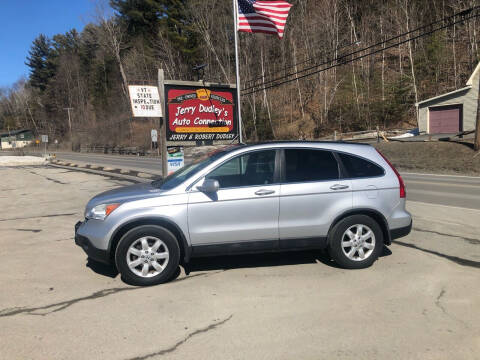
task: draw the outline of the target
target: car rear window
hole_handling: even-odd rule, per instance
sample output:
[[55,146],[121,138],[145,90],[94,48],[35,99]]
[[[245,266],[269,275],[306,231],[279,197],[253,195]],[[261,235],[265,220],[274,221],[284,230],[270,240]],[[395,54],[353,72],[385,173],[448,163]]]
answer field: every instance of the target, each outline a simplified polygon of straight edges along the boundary
[[285,175],[287,183],[313,181],[317,181],[334,180],[339,178],[339,169],[338,164],[333,154],[329,151],[324,150],[302,149],[285,149],[285,160],[286,164]]
[[375,177],[384,175],[384,169],[377,165],[369,161],[359,157],[353,155],[342,153],[338,153],[339,156],[344,166],[348,173],[348,177],[353,178],[358,178]]

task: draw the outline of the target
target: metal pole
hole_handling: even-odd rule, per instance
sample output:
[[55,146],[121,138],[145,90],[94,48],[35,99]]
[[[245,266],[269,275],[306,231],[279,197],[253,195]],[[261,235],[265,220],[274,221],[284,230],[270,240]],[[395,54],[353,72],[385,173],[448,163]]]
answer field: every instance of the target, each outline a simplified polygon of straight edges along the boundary
[[159,68],[158,73],[158,85],[161,105],[162,107],[163,122],[161,117],[159,120],[160,121],[159,128],[158,140],[159,146],[159,151],[161,151],[162,175],[163,179],[168,175],[167,152],[166,127],[166,122],[168,121],[166,118],[166,105],[164,80],[164,70]]
[[237,102],[237,115],[238,121],[239,139],[240,144],[243,142],[242,129],[241,106],[241,99],[240,92],[241,90],[240,81],[238,53],[238,29],[237,25],[238,25],[237,21],[238,5],[237,0],[233,0],[233,18],[234,22],[235,54],[236,78]]

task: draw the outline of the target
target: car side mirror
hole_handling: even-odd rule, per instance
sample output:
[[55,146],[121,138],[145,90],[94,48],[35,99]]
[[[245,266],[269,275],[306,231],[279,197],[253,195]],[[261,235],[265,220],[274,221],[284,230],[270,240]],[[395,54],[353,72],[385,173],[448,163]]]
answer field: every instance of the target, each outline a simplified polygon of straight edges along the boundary
[[218,180],[212,179],[205,179],[202,185],[197,187],[198,190],[205,193],[215,193],[219,190],[220,186]]

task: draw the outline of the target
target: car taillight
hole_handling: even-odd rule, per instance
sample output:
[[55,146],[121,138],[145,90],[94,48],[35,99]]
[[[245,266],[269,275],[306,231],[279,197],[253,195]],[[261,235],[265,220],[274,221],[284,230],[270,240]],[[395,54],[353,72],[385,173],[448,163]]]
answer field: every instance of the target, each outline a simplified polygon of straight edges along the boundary
[[393,170],[397,177],[399,182],[400,192],[400,198],[405,198],[406,196],[406,190],[404,182],[401,176],[397,170],[387,158],[377,149],[377,151],[387,163],[391,168]]

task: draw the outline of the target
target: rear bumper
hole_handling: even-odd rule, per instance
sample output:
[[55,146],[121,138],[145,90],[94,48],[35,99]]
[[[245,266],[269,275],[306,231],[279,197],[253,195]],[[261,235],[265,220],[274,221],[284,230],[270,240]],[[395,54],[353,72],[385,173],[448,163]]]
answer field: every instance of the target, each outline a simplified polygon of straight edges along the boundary
[[88,238],[79,234],[78,235],[78,230],[82,223],[83,222],[78,222],[75,226],[75,244],[82,248],[89,258],[102,263],[109,264],[111,263],[108,251],[96,248]]
[[411,223],[407,226],[394,229],[391,229],[390,232],[390,238],[392,241],[399,238],[406,236],[411,232],[412,226],[412,221],[409,222]]

